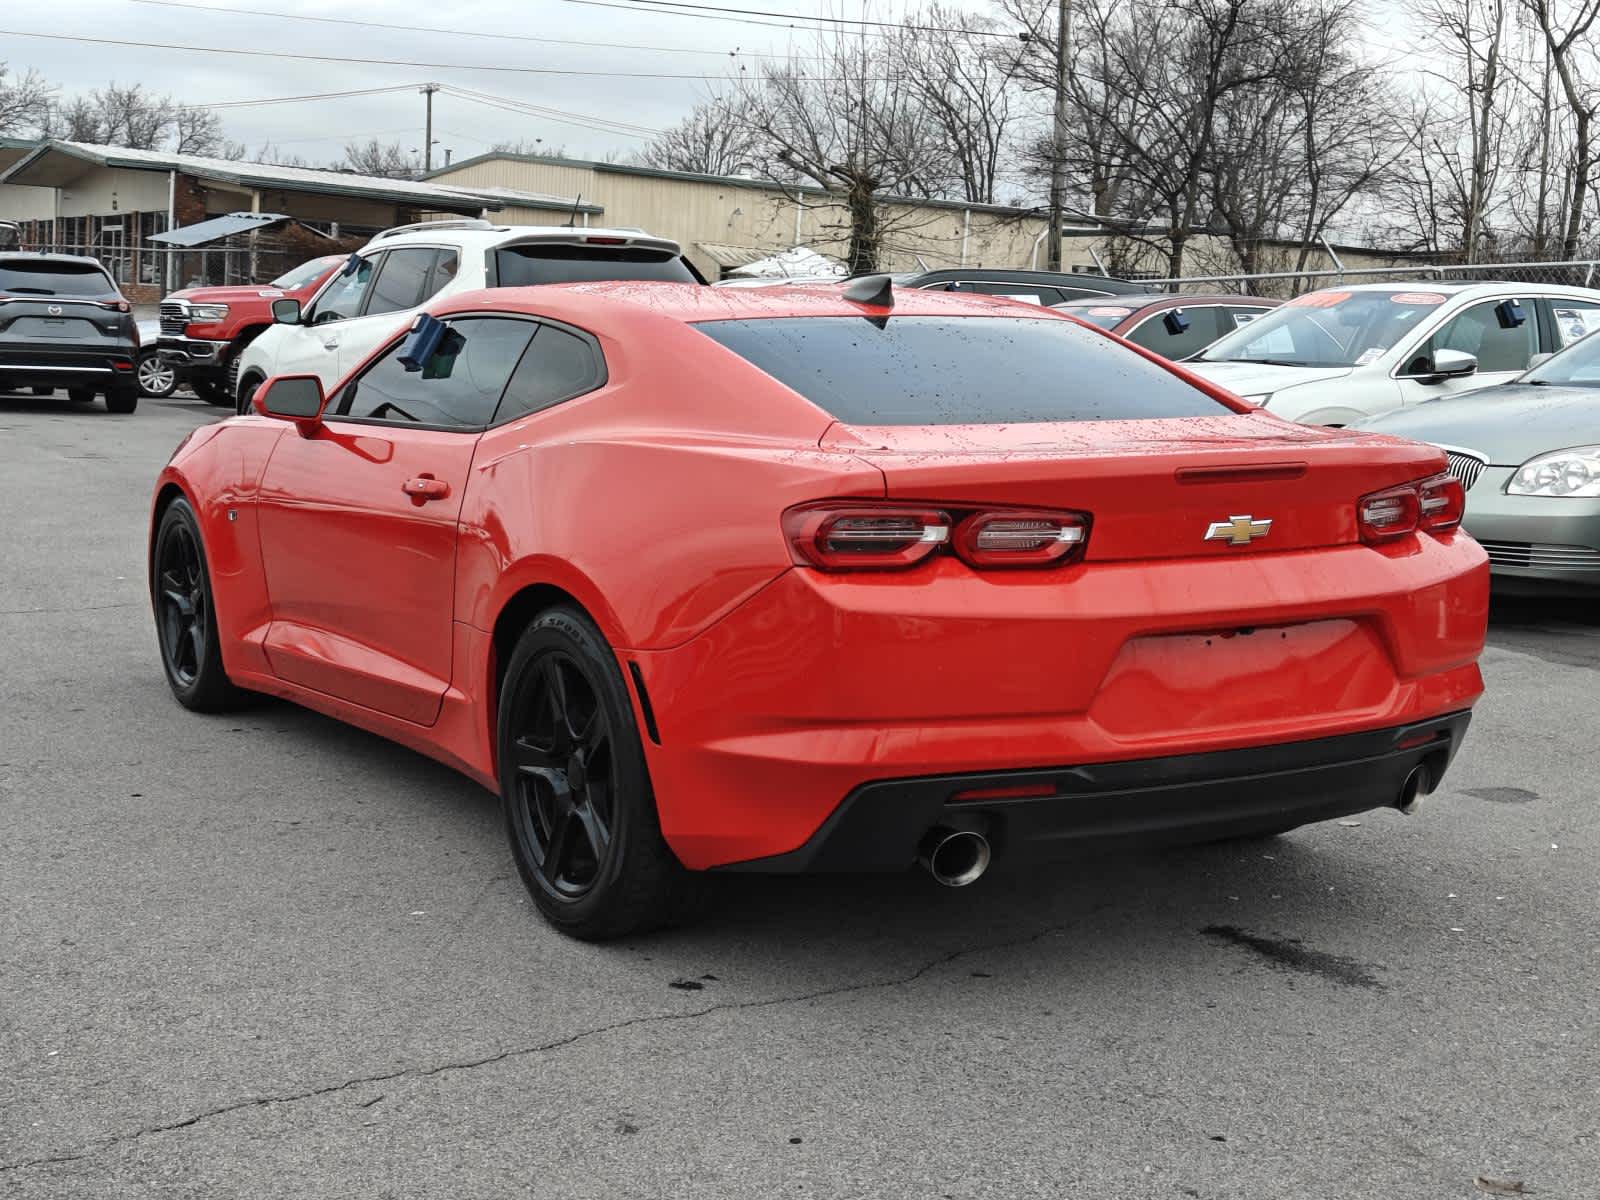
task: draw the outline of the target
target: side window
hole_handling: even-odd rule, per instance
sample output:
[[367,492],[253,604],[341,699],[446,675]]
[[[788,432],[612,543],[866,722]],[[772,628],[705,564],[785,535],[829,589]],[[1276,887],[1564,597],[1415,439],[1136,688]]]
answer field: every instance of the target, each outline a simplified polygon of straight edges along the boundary
[[1454,317],[1423,344],[1407,365],[1406,374],[1427,374],[1435,351],[1443,349],[1459,350],[1477,356],[1479,373],[1521,371],[1526,369],[1533,354],[1537,352],[1537,327],[1531,299],[1522,302],[1526,320],[1519,326],[1502,328],[1496,310],[1501,301],[1490,300],[1471,306]]
[[551,407],[597,387],[604,381],[604,373],[597,351],[583,338],[554,326],[542,325],[512,377],[494,420],[503,421]]
[[1235,307],[1229,306],[1222,310],[1224,315],[1221,324],[1221,334],[1231,333],[1234,329],[1250,323],[1271,310],[1264,307]]
[[389,251],[373,286],[370,299],[365,310],[368,316],[406,310],[423,303],[424,290],[432,270],[436,252],[433,248],[414,247],[397,249]]
[[[1196,307],[1181,309],[1170,309],[1147,318],[1125,336],[1137,344],[1170,359],[1181,359],[1202,349],[1233,327],[1230,319],[1225,329],[1221,323],[1223,310],[1217,307]],[[1168,322],[1169,314],[1180,313],[1187,321],[1187,328],[1175,332]]]
[[450,249],[438,250],[434,264],[432,276],[426,291],[425,300],[435,295],[453,281],[458,271],[459,261],[457,251]]
[[533,322],[503,318],[465,318],[451,322],[436,351],[419,371],[406,371],[397,359],[409,338],[394,343],[370,368],[344,389],[339,399],[338,416],[449,427],[480,428],[490,423],[508,381],[537,329]]
[[309,323],[316,325],[350,318],[360,312],[363,301],[372,283],[375,268],[379,255],[361,259],[354,273],[337,275],[315,303]]
[[1585,337],[1600,327],[1600,304],[1563,297],[1552,297],[1549,301],[1555,334],[1554,339],[1555,349],[1561,349]]

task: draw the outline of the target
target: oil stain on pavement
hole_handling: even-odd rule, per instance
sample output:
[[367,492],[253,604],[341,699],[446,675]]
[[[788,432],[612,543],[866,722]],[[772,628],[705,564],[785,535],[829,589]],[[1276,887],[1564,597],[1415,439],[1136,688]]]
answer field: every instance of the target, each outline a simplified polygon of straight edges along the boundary
[[1370,968],[1352,959],[1307,948],[1296,939],[1276,939],[1250,933],[1230,925],[1210,925],[1200,930],[1202,935],[1251,950],[1278,967],[1320,976],[1341,985],[1381,990],[1383,985],[1371,972]]

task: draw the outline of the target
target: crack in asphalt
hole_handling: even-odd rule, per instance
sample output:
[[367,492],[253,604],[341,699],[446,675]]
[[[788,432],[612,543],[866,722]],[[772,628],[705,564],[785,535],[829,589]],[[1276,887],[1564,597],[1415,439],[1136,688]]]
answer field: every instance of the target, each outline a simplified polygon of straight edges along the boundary
[[859,992],[908,986],[943,966],[968,955],[1014,949],[1033,944],[1069,929],[1071,923],[1048,926],[1024,938],[952,950],[901,976],[840,985],[765,999],[711,1004],[689,1011],[638,1016],[583,1030],[531,1046],[515,1048],[474,1059],[442,1063],[429,1067],[410,1067],[354,1078],[298,1092],[248,1098],[207,1110],[180,1120],[111,1135],[78,1151],[0,1165],[0,1174],[82,1160],[114,1147],[149,1136],[188,1128],[211,1119],[247,1109],[289,1104],[339,1093],[363,1085],[407,1079],[422,1079],[558,1050],[584,1041],[636,1027],[693,1020],[719,1013],[769,1008]]
[[0,616],[43,615],[99,611],[143,607],[143,601],[129,601],[129,602],[101,605],[84,605],[6,610],[0,610]]

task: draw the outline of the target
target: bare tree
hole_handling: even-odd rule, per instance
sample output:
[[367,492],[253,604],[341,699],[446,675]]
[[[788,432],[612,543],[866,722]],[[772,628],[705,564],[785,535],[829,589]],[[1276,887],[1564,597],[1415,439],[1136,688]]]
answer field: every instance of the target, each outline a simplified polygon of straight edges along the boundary
[[224,135],[220,117],[213,110],[191,106],[176,106],[173,111],[172,126],[173,151],[180,153],[228,158],[241,158],[244,152],[243,145],[229,142]]
[[95,105],[86,97],[78,96],[63,104],[53,105],[40,122],[41,133],[47,137],[93,144],[103,143],[101,116]]
[[1579,0],[1559,12],[1557,0],[1521,0],[1538,25],[1551,68],[1560,83],[1561,92],[1573,127],[1565,227],[1562,234],[1562,253],[1565,258],[1576,258],[1583,226],[1584,211],[1596,158],[1593,123],[1600,104],[1600,91],[1580,73],[1579,58],[1592,70],[1597,51],[1589,36],[1600,13],[1600,0]]
[[566,157],[566,145],[548,143],[544,139],[535,137],[494,143],[490,148],[490,152],[526,156]]
[[835,196],[846,212],[847,262],[853,272],[877,271],[886,242],[910,212],[887,204],[890,196],[935,196],[948,175],[949,154],[922,101],[921,89],[895,68],[893,44],[881,38],[830,33],[818,35],[815,50],[804,59],[763,66],[758,75],[739,79],[735,96],[739,115],[750,135],[752,156],[767,176],[778,180],[807,179]]
[[54,89],[33,69],[18,74],[10,70],[5,62],[0,62],[0,134],[10,134],[33,128],[45,119],[49,111]]
[[414,156],[408,153],[401,142],[381,143],[375,138],[363,143],[351,143],[346,146],[342,167],[355,173],[388,178],[416,178],[418,171]]
[[738,116],[732,97],[718,95],[699,102],[683,120],[660,134],[635,157],[639,164],[660,169],[716,175],[732,175],[752,164],[751,130]]

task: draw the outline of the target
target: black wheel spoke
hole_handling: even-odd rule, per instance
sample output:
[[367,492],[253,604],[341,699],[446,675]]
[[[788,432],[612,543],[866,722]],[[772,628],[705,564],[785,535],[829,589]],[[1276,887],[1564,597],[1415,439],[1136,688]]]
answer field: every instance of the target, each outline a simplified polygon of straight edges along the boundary
[[563,881],[572,882],[569,859],[575,847],[575,840],[572,835],[576,821],[570,810],[557,816],[554,820],[544,854],[542,866],[550,883],[559,885]]
[[602,861],[611,839],[611,833],[609,827],[597,812],[592,803],[584,803],[574,809],[574,818],[581,827],[596,861]]
[[556,764],[553,749],[538,744],[529,736],[525,735],[512,742],[512,760],[518,771],[530,773],[537,770],[551,768]]

